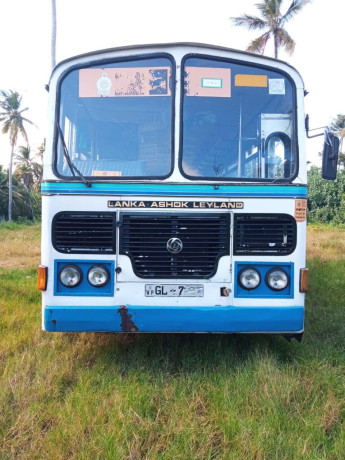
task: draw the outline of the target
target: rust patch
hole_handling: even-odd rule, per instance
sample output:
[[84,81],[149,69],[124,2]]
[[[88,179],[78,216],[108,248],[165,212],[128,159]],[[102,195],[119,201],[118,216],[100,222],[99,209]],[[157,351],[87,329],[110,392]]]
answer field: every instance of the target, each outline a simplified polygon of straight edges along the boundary
[[133,317],[130,313],[129,315],[128,309],[126,305],[123,305],[119,307],[118,312],[120,314],[121,318],[122,321],[120,325],[123,331],[126,332],[138,332],[139,330],[131,318]]

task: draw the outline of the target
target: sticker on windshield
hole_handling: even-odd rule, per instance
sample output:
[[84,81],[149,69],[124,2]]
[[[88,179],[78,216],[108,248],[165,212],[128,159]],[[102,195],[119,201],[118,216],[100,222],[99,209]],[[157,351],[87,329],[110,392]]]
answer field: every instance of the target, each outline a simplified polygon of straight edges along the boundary
[[205,88],[222,88],[222,79],[218,78],[202,78],[202,87]]
[[170,96],[169,80],[170,76],[170,67],[148,68],[107,68],[79,69],[79,98],[90,97],[94,98],[101,97],[127,97],[134,96],[138,97],[147,96]]
[[106,177],[121,176],[122,174],[122,172],[120,171],[109,171],[93,170],[92,172],[92,176],[101,176]]
[[231,97],[231,76],[230,69],[222,68],[191,67],[190,67],[185,67],[185,96],[204,97]]
[[285,80],[283,79],[269,79],[269,94],[274,95],[285,95]]
[[263,75],[241,74],[236,74],[235,77],[235,86],[242,87],[259,87],[266,88],[267,86],[267,75]]

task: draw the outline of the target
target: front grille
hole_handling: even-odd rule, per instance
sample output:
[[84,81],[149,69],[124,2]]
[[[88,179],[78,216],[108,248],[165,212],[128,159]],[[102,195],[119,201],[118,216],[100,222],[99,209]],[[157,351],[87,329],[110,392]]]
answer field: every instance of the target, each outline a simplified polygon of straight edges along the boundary
[[262,255],[287,255],[294,251],[296,244],[296,224],[295,220],[292,216],[284,214],[271,214],[267,215],[257,214],[236,214],[234,220],[235,224],[234,229],[234,255],[241,255],[251,254]]
[[[120,235],[120,253],[130,257],[135,274],[142,278],[209,278],[217,271],[218,261],[221,256],[229,254],[229,245],[230,227],[229,214],[211,214],[205,215],[195,214],[191,215],[181,214],[159,214],[151,215],[146,214],[123,214]],[[172,238],[179,238],[183,245],[181,252],[173,254],[167,250],[167,241]]]
[[52,239],[54,248],[58,251],[64,253],[110,254],[115,254],[115,214],[111,213],[93,213],[71,212],[63,212],[56,215],[53,220],[52,231]]

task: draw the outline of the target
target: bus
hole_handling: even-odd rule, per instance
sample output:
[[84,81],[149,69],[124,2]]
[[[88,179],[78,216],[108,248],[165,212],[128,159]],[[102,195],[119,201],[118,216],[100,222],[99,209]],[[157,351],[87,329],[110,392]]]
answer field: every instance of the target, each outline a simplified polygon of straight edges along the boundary
[[[37,285],[42,292],[42,328],[47,331],[82,331],[188,333],[268,333],[301,340],[304,329],[305,292],[309,289],[306,262],[307,170],[305,148],[304,84],[298,72],[282,61],[222,47],[190,43],[124,47],[89,53],[63,61],[53,71],[49,85],[49,120],[42,187],[42,256]],[[334,137],[325,144],[324,176],[332,175],[336,169]]]

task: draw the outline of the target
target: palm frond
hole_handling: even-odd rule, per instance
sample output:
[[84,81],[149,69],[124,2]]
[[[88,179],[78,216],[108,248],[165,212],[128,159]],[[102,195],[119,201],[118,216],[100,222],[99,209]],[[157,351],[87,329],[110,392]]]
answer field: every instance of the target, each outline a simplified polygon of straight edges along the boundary
[[311,0],[293,0],[288,9],[286,13],[282,16],[281,20],[281,24],[287,22],[304,8],[306,5],[311,3]]
[[253,40],[247,48],[246,50],[253,53],[258,54],[263,54],[265,50],[265,48],[270,37],[270,32],[265,33],[259,37]]
[[263,2],[255,4],[255,5],[262,15],[268,22],[272,23],[273,19],[280,16],[281,15],[280,11],[281,3],[282,5],[282,0],[264,0]]
[[278,47],[284,47],[285,51],[289,54],[291,55],[294,51],[296,43],[295,42],[285,29],[279,28],[281,29],[277,29],[276,34],[276,36]]
[[258,17],[245,14],[243,16],[235,17],[230,18],[230,19],[235,26],[246,26],[249,30],[253,30],[262,29],[266,27],[267,27],[267,25],[265,21]]

